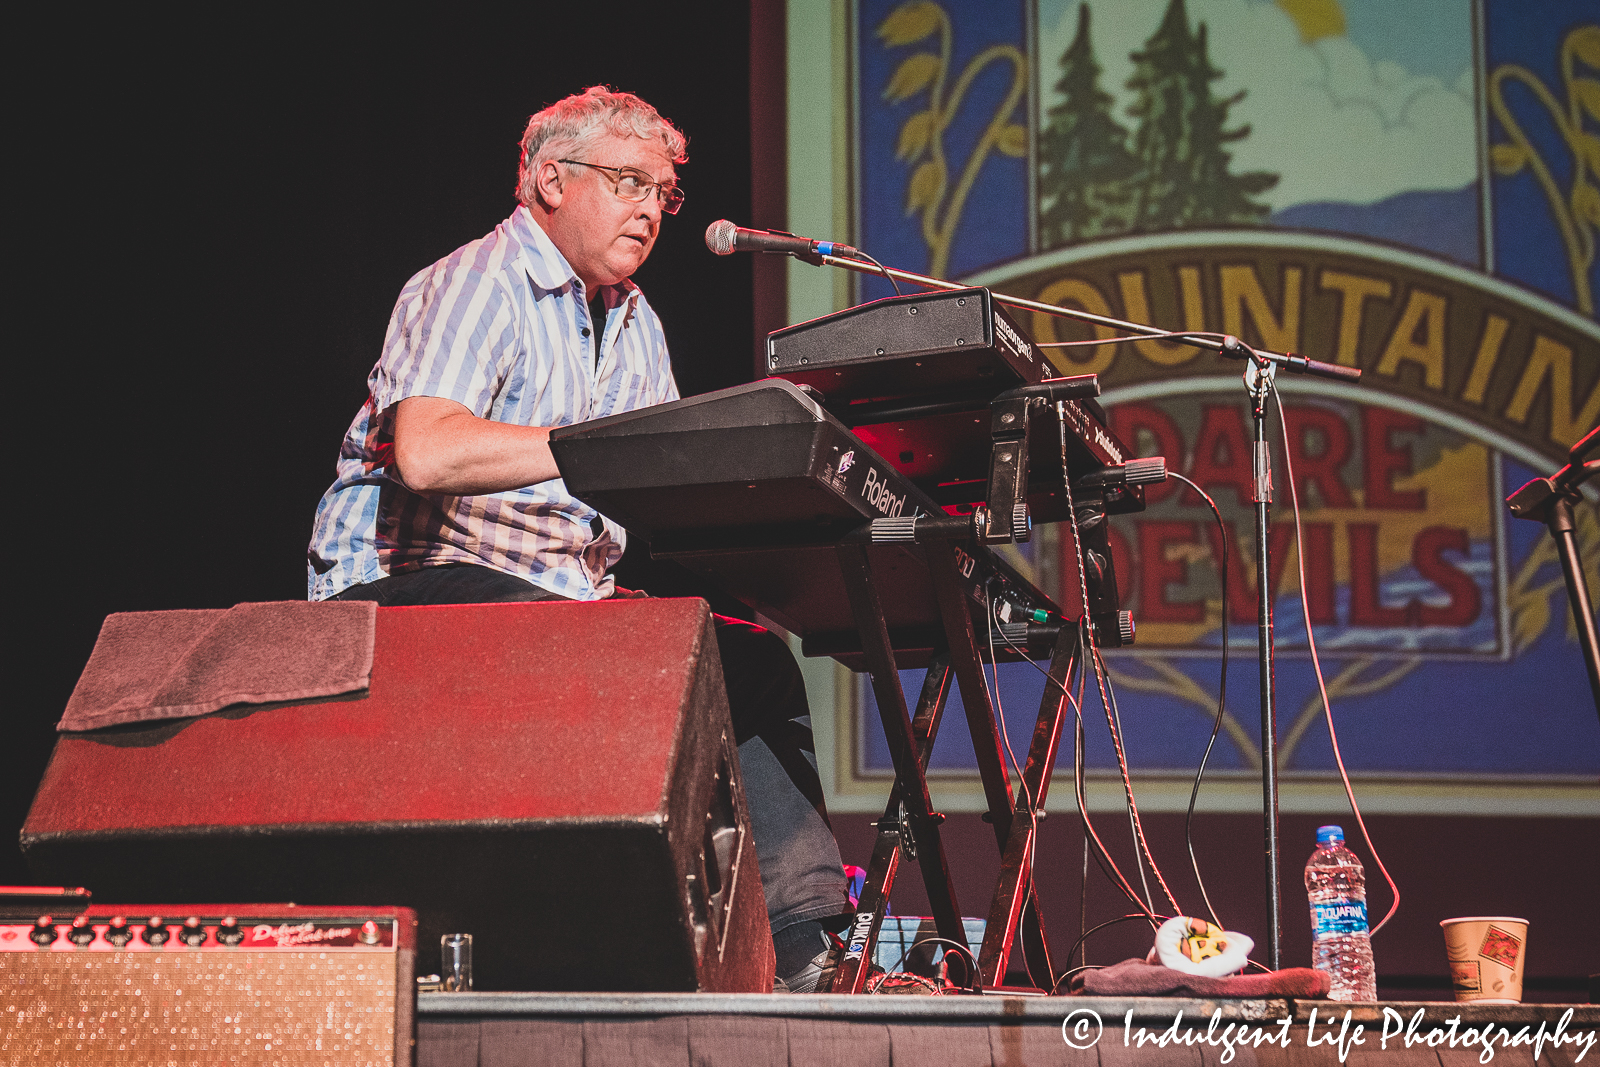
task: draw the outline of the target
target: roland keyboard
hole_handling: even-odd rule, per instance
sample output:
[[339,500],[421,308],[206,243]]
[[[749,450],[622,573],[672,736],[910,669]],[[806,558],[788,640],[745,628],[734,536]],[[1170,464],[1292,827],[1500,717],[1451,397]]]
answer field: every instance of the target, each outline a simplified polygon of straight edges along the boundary
[[[570,492],[651,543],[652,556],[671,558],[708,577],[734,596],[804,639],[807,653],[848,657],[859,649],[856,626],[838,564],[837,547],[874,519],[945,515],[945,510],[794,384],[771,379],[551,431],[550,446]],[[989,549],[980,546],[901,543],[872,543],[868,550],[893,644],[913,656],[931,648],[942,626],[926,563],[928,551],[954,550],[978,634],[986,631],[985,598],[1006,600],[1015,607],[1060,612],[1051,600]]]
[[[984,500],[988,479],[990,401],[1002,391],[1056,377],[1059,372],[984,287],[879,299],[776,331],[767,336],[767,369],[770,374],[817,390],[827,411],[942,506],[973,505]],[[1029,503],[1035,522],[1060,521],[1068,515],[1062,488],[1061,450],[1055,418],[1041,407],[1030,414]],[[1093,398],[1066,400],[1068,467],[1074,480],[1133,457],[1107,426],[1105,412]],[[1143,510],[1143,490],[1135,486],[1110,509],[1116,513]]]

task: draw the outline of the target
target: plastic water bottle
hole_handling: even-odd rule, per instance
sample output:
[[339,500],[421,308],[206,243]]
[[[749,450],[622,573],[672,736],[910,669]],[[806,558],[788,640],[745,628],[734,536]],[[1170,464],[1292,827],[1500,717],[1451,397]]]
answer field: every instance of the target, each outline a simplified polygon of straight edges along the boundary
[[1305,883],[1309,899],[1313,938],[1313,967],[1331,975],[1330,1001],[1371,1002],[1376,1000],[1376,983],[1367,916],[1364,869],[1359,859],[1344,846],[1344,834],[1341,826],[1329,825],[1317,829],[1317,846],[1305,867]]

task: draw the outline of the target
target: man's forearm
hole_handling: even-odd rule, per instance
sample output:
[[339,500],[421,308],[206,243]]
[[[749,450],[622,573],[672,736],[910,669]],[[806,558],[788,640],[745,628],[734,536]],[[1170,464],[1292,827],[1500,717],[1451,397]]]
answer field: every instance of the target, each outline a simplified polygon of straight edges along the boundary
[[398,402],[394,417],[395,461],[401,481],[414,491],[460,496],[513,490],[560,476],[548,444],[549,428],[517,426],[478,418],[461,404],[443,398],[413,397]]

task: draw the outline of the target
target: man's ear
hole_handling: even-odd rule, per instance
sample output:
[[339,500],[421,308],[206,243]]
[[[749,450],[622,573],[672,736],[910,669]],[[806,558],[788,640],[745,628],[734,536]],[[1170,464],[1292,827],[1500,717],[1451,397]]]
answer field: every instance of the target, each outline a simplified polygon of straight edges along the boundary
[[541,164],[536,174],[535,189],[546,211],[554,211],[560,206],[564,192],[564,176],[558,163],[548,160]]

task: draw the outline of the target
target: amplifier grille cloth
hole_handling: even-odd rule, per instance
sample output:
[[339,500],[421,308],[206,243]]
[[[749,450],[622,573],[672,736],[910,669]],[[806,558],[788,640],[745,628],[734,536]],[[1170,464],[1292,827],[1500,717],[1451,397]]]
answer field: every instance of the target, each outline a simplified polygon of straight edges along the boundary
[[301,951],[0,953],[0,1064],[99,1064],[156,1063],[180,1065],[313,1063],[334,1066],[394,1063],[396,956],[390,953],[331,948]]

